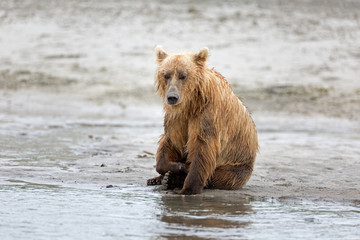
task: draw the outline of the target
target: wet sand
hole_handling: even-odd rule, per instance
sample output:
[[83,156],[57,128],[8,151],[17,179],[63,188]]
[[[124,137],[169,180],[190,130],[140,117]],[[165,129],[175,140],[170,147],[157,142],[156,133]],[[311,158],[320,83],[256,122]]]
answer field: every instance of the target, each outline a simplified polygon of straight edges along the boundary
[[[229,2],[220,4],[187,2],[164,4],[156,1],[146,4],[141,1],[107,1],[59,2],[7,1],[0,4],[0,190],[8,191],[9,186],[30,184],[95,190],[130,191],[129,195],[143,191],[145,197],[157,192],[163,196],[172,195],[154,187],[145,187],[146,179],[156,176],[154,155],[162,128],[162,104],[152,87],[155,68],[153,49],[157,43],[172,52],[187,50],[194,51],[208,45],[211,52],[208,67],[214,67],[228,79],[234,90],[251,111],[258,130],[260,149],[254,173],[247,185],[238,191],[205,190],[201,196],[205,199],[243,199],[247,205],[250,201],[258,201],[255,205],[270,199],[288,202],[304,201],[334,202],[342,206],[349,204],[358,208],[360,201],[360,114],[360,47],[360,1],[336,1],[294,2],[259,1],[246,3]],[[179,221],[166,215],[162,220],[168,223]],[[190,221],[189,226],[198,224]]]
[[[12,179],[53,184],[87,184],[100,186],[130,184],[145,186],[147,179],[157,175],[154,169],[157,141],[162,131],[162,109],[160,105],[132,106],[122,108],[108,102],[98,105],[73,95],[58,93],[43,93],[32,90],[8,94],[8,105],[3,108],[1,119],[1,142],[2,150],[1,175],[3,179]],[[293,114],[289,116],[279,113],[275,116],[253,113],[259,134],[260,150],[253,176],[244,189],[231,193],[254,198],[311,199],[352,202],[359,203],[360,177],[357,173],[360,166],[359,158],[360,140],[358,123],[347,119],[337,119],[320,116],[312,117]],[[222,191],[206,190],[212,194],[223,194]]]

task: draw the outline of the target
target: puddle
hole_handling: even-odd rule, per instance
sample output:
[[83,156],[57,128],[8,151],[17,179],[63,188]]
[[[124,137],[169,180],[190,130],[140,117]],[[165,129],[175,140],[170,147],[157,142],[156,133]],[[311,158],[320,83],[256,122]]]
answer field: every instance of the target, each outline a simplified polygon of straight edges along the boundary
[[300,236],[305,239],[356,239],[360,232],[360,208],[354,206],[328,202],[299,201],[281,201],[273,199],[254,200],[244,197],[233,198],[232,194],[226,191],[206,191],[202,196],[183,196],[169,195],[144,187],[123,185],[112,188],[78,188],[38,184],[22,181],[2,180],[0,191],[2,206],[0,210],[0,239],[21,239],[25,238],[38,239],[145,239],[228,239],[283,239],[296,238]]

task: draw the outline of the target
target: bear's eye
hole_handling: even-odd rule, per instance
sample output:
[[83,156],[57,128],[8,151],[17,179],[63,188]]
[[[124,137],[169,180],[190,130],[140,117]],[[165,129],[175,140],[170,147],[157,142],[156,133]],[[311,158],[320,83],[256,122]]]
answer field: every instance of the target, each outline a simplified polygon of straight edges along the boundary
[[166,81],[170,79],[171,75],[169,74],[164,74],[164,78]]
[[180,74],[178,78],[180,79],[178,80],[186,80],[187,76],[184,74]]

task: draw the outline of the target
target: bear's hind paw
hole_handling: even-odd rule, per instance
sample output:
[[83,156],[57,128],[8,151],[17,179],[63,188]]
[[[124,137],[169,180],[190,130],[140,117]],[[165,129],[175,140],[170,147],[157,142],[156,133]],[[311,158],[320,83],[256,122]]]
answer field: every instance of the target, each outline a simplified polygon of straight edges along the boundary
[[148,186],[157,185],[161,185],[162,183],[162,181],[164,177],[165,176],[161,175],[160,176],[152,178],[147,180],[147,184]]

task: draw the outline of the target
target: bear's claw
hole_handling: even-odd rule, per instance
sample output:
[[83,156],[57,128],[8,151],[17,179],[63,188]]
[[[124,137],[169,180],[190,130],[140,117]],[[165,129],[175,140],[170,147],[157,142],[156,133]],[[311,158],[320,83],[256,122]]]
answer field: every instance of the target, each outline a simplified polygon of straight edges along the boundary
[[160,176],[152,178],[147,180],[147,184],[148,186],[155,185],[161,185],[162,183],[163,177],[165,176],[161,175]]
[[169,172],[166,172],[161,182],[162,188],[165,190],[171,189],[169,188],[170,186],[168,185],[171,185],[171,178],[172,172],[168,171]]

